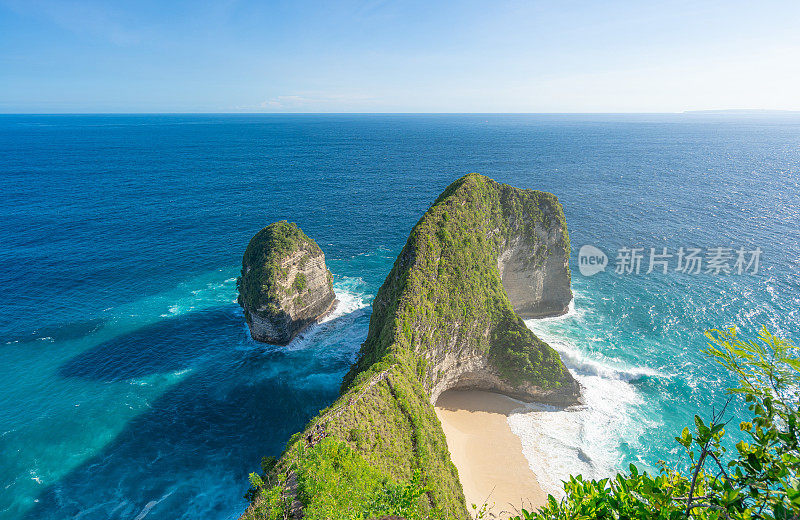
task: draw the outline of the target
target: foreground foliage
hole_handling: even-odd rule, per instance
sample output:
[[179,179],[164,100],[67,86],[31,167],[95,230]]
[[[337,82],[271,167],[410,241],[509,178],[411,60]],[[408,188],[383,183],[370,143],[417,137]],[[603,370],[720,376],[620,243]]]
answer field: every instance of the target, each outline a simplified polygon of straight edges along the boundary
[[746,438],[735,445],[735,450],[729,450],[725,441],[724,409],[713,416],[708,425],[696,415],[692,429],[686,428],[676,440],[686,451],[690,468],[686,473],[662,463],[659,475],[651,475],[631,465],[629,474],[621,474],[612,479],[586,481],[577,476],[564,483],[566,498],[559,503],[550,495],[548,504],[537,512],[524,512],[514,520],[643,519],[681,519],[689,517],[706,520],[728,519],[735,520],[800,520],[800,450],[798,407],[800,396],[800,361],[793,345],[763,329],[755,342],[740,339],[735,328],[709,331],[706,335],[709,341],[706,353],[734,374],[740,385],[729,390],[732,395],[743,397],[753,415],[752,420],[740,422],[739,427]]
[[[297,464],[291,468],[298,500],[305,505],[302,517],[308,520],[340,519],[345,520],[362,520],[387,515],[395,515],[411,520],[422,520],[420,501],[429,489],[421,481],[421,472],[415,471],[410,480],[400,483],[388,478],[369,464],[345,443],[328,437],[312,447],[301,446]],[[284,491],[287,479],[287,473],[274,474],[274,460],[265,459],[263,475],[251,474],[251,484],[256,488],[263,488],[270,484],[274,484],[263,491],[264,497],[250,513],[255,517],[277,520],[285,518],[291,508],[291,499]]]

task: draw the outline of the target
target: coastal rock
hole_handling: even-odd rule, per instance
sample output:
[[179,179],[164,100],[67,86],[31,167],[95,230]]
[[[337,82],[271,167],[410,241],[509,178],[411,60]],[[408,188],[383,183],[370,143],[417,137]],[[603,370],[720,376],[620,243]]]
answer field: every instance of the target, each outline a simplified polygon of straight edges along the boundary
[[239,293],[238,302],[243,307],[251,335],[255,340],[275,344],[287,344],[300,332],[326,314],[332,311],[336,303],[332,285],[332,276],[325,264],[324,254],[317,244],[302,232],[296,224],[282,221],[271,224],[263,229],[252,238],[243,256],[242,271],[238,283]]
[[[527,328],[521,318],[556,316],[566,313],[572,297],[569,263],[570,245],[562,207],[554,195],[539,191],[518,189],[472,173],[455,182],[442,194],[414,228],[392,271],[375,299],[368,337],[362,348],[361,358],[351,371],[349,378],[367,369],[379,353],[400,349],[413,352],[425,366],[422,381],[432,403],[447,389],[476,389],[494,391],[524,400],[559,405],[569,405],[578,402],[580,388],[555,351]],[[393,335],[386,335],[386,326],[392,327]]]
[[[302,495],[303,507],[309,511],[335,510],[334,503],[353,514],[354,495],[368,505],[387,495],[387,482],[403,483],[417,477],[429,487],[417,504],[422,515],[470,520],[456,467],[452,463],[443,430],[433,406],[440,394],[451,388],[495,391],[524,400],[566,406],[579,402],[580,388],[555,351],[527,328],[522,318],[564,314],[572,298],[569,265],[570,244],[563,210],[555,195],[503,185],[478,174],[470,174],[451,183],[416,224],[373,303],[369,331],[355,364],[344,378],[339,399],[308,424],[304,431],[292,437],[278,465],[316,491]],[[278,517],[282,512],[268,500],[287,491],[280,486],[262,490],[243,518],[254,519]],[[319,468],[332,468],[323,480],[311,476]],[[370,484],[353,482],[353,475],[370,475]],[[388,513],[363,509],[362,514]]]

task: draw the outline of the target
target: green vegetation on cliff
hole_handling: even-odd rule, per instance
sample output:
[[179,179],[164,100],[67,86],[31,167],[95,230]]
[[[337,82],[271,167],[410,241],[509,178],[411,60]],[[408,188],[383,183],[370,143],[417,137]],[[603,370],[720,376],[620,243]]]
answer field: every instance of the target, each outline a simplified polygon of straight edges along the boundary
[[[558,388],[573,381],[556,352],[532,333],[514,311],[503,287],[496,261],[511,237],[530,238],[532,243],[531,262],[541,264],[546,256],[555,253],[536,241],[536,228],[557,229],[560,235],[559,247],[565,258],[569,257],[570,245],[563,211],[555,195],[533,190],[523,190],[497,183],[479,174],[470,174],[451,184],[439,197],[413,229],[408,240],[376,298],[368,336],[362,348],[359,361],[345,378],[343,387],[364,379],[395,362],[414,362],[421,374],[425,372],[424,357],[405,359],[408,352],[425,353],[429,346],[447,344],[455,337],[463,349],[477,349],[485,352],[504,379],[514,385],[525,382],[545,390]],[[427,374],[427,389],[439,374]]]
[[[280,221],[269,225],[256,234],[251,240],[246,249],[243,258],[243,268],[242,273],[237,282],[240,293],[240,304],[250,312],[258,312],[267,316],[278,312],[280,300],[286,296],[287,289],[279,283],[286,278],[286,272],[281,266],[281,261],[294,252],[302,250],[315,254],[321,253],[319,246],[294,223]],[[305,276],[299,276],[295,279],[292,289],[299,293],[305,288]],[[266,306],[266,311],[260,312],[255,309]]]
[[[261,477],[254,477],[253,502],[244,519],[279,518],[300,507],[306,519],[364,519],[386,514],[400,514],[407,518],[441,518],[466,520],[469,516],[455,466],[451,462],[443,432],[431,402],[432,389],[446,375],[436,366],[443,358],[480,355],[488,360],[484,371],[496,372],[497,379],[512,388],[522,384],[545,395],[563,393],[563,401],[574,401],[577,386],[556,352],[532,333],[515,312],[504,290],[498,266],[498,257],[514,240],[523,240],[530,249],[530,265],[540,266],[549,255],[558,254],[568,258],[570,248],[563,212],[555,195],[513,188],[472,173],[452,183],[414,227],[374,303],[368,336],[361,349],[359,359],[344,379],[341,397],[309,423],[304,431],[293,436],[279,462]],[[542,232],[554,234],[556,241],[544,242]]]
[[[468,515],[456,468],[450,460],[445,438],[437,417],[414,371],[402,364],[395,364],[365,383],[347,391],[330,407],[322,411],[302,432],[292,437],[278,464],[267,474],[276,484],[257,488],[253,502],[243,519],[283,518],[290,501],[281,498],[287,480],[296,482],[289,490],[302,505],[304,518],[311,520],[335,519],[362,520],[388,514],[399,514],[410,520],[429,518],[468,519]],[[405,494],[397,494],[397,489],[406,489]]]

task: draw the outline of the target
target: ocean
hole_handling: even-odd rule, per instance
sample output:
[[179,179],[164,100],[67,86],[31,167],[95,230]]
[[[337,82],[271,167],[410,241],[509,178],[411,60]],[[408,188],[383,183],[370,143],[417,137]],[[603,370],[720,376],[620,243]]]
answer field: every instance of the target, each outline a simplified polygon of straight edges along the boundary
[[[449,183],[468,172],[479,172],[507,184],[552,192],[562,200],[571,236],[574,302],[567,316],[527,323],[557,350],[585,388],[586,406],[570,413],[541,406],[508,419],[531,461],[549,455],[536,474],[549,491],[571,471],[598,478],[636,463],[647,468],[684,462],[673,438],[697,413],[706,416],[723,403],[731,378],[701,353],[706,328],[734,326],[753,336],[763,325],[797,342],[800,331],[800,116],[678,115],[0,115],[0,509],[2,519],[234,519],[244,510],[248,473],[257,470],[262,455],[278,455],[291,434],[336,397],[339,385],[367,333],[371,302],[416,221]],[[324,249],[340,303],[336,313],[285,348],[251,341],[235,293],[243,248],[259,229],[281,218],[295,222]],[[740,273],[648,271],[650,248],[676,255],[679,248],[730,252],[762,250],[758,263]],[[593,245],[608,256],[607,270],[590,276],[579,273],[578,252],[582,245]],[[641,271],[615,271],[625,249],[643,248]],[[733,404],[728,415],[737,420],[743,407]]]

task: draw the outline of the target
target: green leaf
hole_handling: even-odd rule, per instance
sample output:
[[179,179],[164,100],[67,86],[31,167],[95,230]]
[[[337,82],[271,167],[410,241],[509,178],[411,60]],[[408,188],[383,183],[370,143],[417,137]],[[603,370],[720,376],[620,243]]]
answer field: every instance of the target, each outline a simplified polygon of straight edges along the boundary
[[692,442],[692,436],[687,426],[682,431],[680,437],[676,437],[676,440],[686,448],[688,449]]
[[703,442],[709,439],[711,435],[711,431],[703,422],[701,418],[697,415],[695,415],[695,423],[698,429],[699,437],[698,441]]

